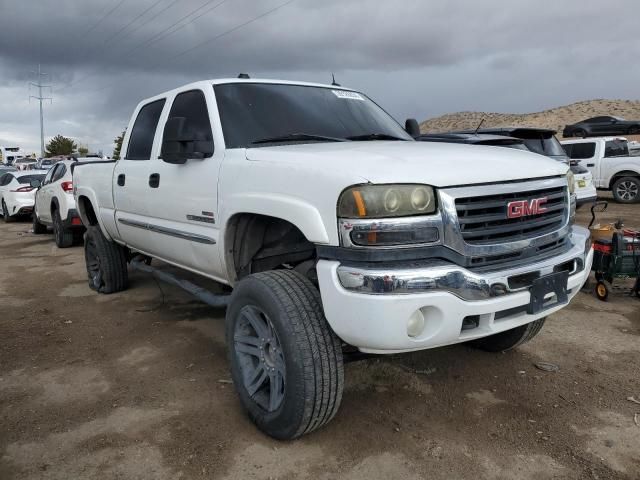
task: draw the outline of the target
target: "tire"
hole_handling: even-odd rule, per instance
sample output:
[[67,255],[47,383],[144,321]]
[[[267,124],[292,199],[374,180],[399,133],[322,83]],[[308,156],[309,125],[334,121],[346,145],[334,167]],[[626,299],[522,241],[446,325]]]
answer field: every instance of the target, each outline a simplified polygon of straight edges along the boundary
[[583,129],[580,128],[575,130],[574,131],[572,135],[574,137],[579,137],[583,138],[587,136],[587,132]]
[[59,211],[60,210],[55,209],[52,214],[53,220],[53,225],[54,237],[56,245],[60,248],[67,248],[72,246],[74,241],[74,236],[71,230],[67,229],[63,226]]
[[2,202],[3,218],[3,219],[5,223],[10,223],[14,221],[14,219],[9,213],[8,208],[3,198]]
[[519,346],[533,339],[540,331],[545,323],[546,316],[525,325],[493,335],[469,342],[474,347],[490,352],[501,352],[510,350]]
[[37,214],[34,208],[34,211],[32,215],[33,219],[33,233],[37,235],[46,234],[47,232],[47,227],[38,221]]
[[84,249],[86,266],[90,288],[100,293],[107,294],[115,293],[126,289],[128,285],[128,281],[127,260],[124,248],[117,244],[109,241],[102,233],[99,226],[89,226],[85,235]]
[[344,375],[341,342],[330,328],[324,316],[319,292],[308,279],[297,272],[288,270],[277,270],[251,275],[240,281],[234,290],[226,316],[226,334],[232,377],[241,401],[250,418],[262,432],[274,438],[285,440],[296,438],[322,427],[334,417],[340,406],[344,384]]
[[608,297],[609,291],[606,285],[603,281],[598,281],[595,288],[595,293],[597,298],[602,301],[607,301]]
[[630,204],[640,201],[640,177],[633,177],[627,176],[616,179],[612,186],[612,190],[613,196],[616,202]]
[[640,126],[634,125],[635,126],[631,126],[628,130],[628,134],[631,135],[635,135],[640,134]]

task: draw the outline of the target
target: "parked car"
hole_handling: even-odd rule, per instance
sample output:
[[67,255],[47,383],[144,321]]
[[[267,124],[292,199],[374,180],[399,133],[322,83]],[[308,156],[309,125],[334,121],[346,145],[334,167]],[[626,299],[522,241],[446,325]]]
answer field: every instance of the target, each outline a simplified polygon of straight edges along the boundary
[[630,156],[626,138],[620,137],[605,137],[599,138],[572,140],[563,141],[562,145],[568,156],[590,170],[592,174],[596,188],[602,190],[610,190],[618,203],[634,203],[640,201],[640,157]]
[[12,165],[18,170],[22,171],[29,170],[34,170],[36,167],[36,160],[30,157],[22,157],[15,159]]
[[[467,342],[492,352],[505,351],[533,338],[541,330],[546,316],[564,307],[588,278],[593,256],[588,229],[573,224],[575,205],[567,164],[514,149],[493,149],[443,143],[418,142],[365,94],[338,86],[251,79],[227,79],[193,83],[142,101],[133,113],[124,138],[121,161],[78,162],[74,167],[74,189],[79,212],[86,227],[85,250],[89,286],[104,295],[128,288],[128,264],[171,280],[213,305],[227,305],[225,328],[233,383],[249,416],[261,430],[276,438],[291,439],[313,431],[331,420],[339,408],[344,384],[343,359],[355,352],[392,354]],[[147,263],[152,257],[234,288],[231,297],[216,296]]]
[[[552,130],[533,128],[511,127],[513,128],[488,128],[476,131],[451,132],[428,134],[422,134],[416,138],[420,141],[458,143],[514,148],[541,154],[562,162],[569,163],[573,176],[577,208],[594,202],[597,198],[597,194],[591,174],[588,169],[580,165],[575,161],[570,161],[555,136],[556,132]],[[512,134],[519,135],[519,137],[508,136]]]
[[63,248],[70,247],[81,238],[85,230],[77,211],[73,191],[72,173],[71,166],[76,162],[72,160],[65,160],[56,163],[48,172],[44,178],[35,195],[35,207],[33,215],[33,233],[38,234],[47,233],[47,227],[53,228],[55,242],[58,247]]
[[640,120],[626,120],[620,117],[612,116],[598,116],[581,121],[577,123],[565,126],[563,130],[563,137],[585,137],[615,135],[632,135],[640,133]]
[[59,160],[60,159],[54,158],[40,158],[39,160],[38,158],[35,169],[47,170],[54,166]]
[[0,176],[0,207],[2,211],[3,218],[5,222],[11,222],[17,217],[23,215],[31,214],[34,206],[35,187],[30,184],[34,180],[42,180],[47,172],[37,171],[14,171],[5,173]]

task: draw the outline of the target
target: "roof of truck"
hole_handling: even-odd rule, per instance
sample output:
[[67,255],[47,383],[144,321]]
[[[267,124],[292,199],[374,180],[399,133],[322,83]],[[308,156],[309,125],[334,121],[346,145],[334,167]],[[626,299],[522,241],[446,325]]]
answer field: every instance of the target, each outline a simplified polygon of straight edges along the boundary
[[627,141],[627,137],[615,136],[611,136],[607,137],[589,137],[574,139],[566,139],[559,142],[562,144],[566,144],[581,143],[599,141]]
[[355,91],[354,90],[343,86],[327,84],[308,82],[258,78],[220,78],[216,79],[203,80],[179,86],[171,90],[165,91],[151,97],[147,97],[141,101],[145,103],[150,100],[162,98],[169,95],[191,89],[202,88],[212,85],[231,84],[255,84],[257,83],[305,86],[327,88],[337,90]]

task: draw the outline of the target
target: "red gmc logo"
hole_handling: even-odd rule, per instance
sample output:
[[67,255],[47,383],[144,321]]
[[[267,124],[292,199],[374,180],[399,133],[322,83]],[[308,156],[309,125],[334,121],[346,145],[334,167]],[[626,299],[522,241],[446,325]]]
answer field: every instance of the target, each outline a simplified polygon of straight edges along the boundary
[[507,214],[508,218],[516,218],[540,214],[548,210],[544,206],[548,199],[546,196],[541,198],[533,199],[529,201],[525,200],[520,200],[507,203]]

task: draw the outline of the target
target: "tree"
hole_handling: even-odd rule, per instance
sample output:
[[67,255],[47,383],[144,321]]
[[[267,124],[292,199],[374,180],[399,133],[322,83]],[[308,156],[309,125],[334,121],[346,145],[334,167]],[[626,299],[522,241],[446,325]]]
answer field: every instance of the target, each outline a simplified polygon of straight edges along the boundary
[[115,160],[119,160],[123,141],[126,132],[126,128],[119,136],[114,139],[115,148],[114,149],[112,157]]
[[46,157],[50,157],[60,155],[70,155],[76,150],[77,146],[75,142],[71,139],[61,135],[57,135],[48,142],[46,149]]
[[84,146],[81,146],[77,149],[79,156],[84,157],[89,153],[89,151],[88,147]]

